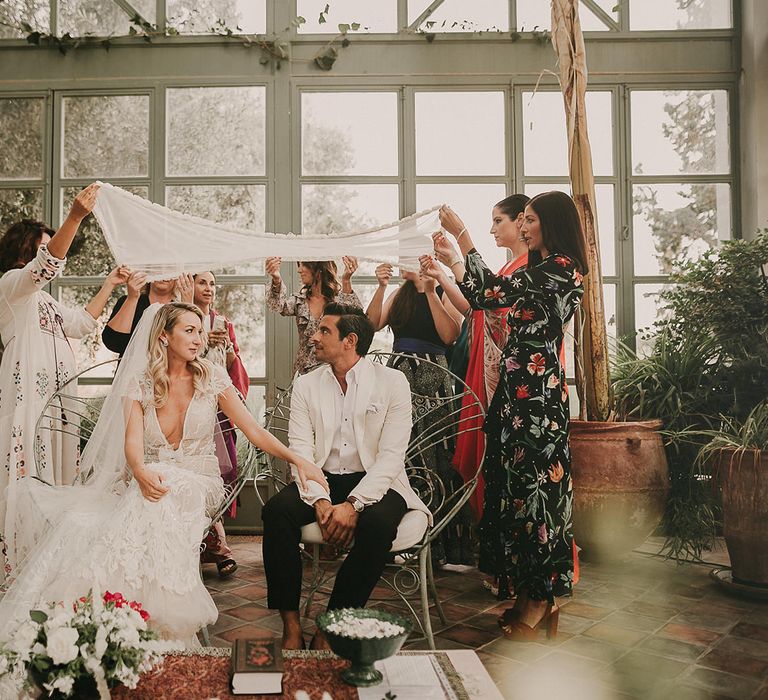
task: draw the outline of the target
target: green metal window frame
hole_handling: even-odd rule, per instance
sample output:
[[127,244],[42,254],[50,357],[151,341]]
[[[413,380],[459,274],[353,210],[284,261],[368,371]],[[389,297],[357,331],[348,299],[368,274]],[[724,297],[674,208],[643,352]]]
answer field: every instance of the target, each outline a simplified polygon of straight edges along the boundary
[[[150,171],[146,178],[114,178],[116,184],[148,184],[151,200],[164,203],[166,184],[262,184],[266,186],[266,228],[275,231],[301,230],[301,184],[311,182],[343,183],[346,179],[301,176],[300,92],[394,91],[398,93],[398,176],[349,177],[348,182],[397,182],[401,217],[416,210],[416,186],[423,182],[503,182],[508,192],[521,191],[528,182],[563,182],[563,177],[533,177],[523,175],[521,96],[525,90],[556,90],[556,83],[540,69],[553,66],[552,49],[527,34],[512,44],[507,34],[444,34],[429,44],[419,35],[355,35],[330,72],[322,72],[311,66],[312,55],[329,41],[328,35],[299,34],[294,29],[289,35],[293,62],[284,62],[280,70],[258,64],[258,51],[248,50],[219,37],[186,36],[157,39],[150,45],[131,39],[115,39],[109,54],[99,47],[82,47],[73,56],[28,46],[23,40],[0,40],[0,97],[45,97],[44,170],[41,180],[0,181],[0,188],[42,187],[45,220],[59,224],[59,193],[63,186],[87,183],[60,177],[61,146],[60,101],[66,95],[150,94]],[[668,182],[721,181],[731,185],[731,222],[735,237],[740,234],[739,141],[738,83],[740,46],[738,30],[629,32],[625,12],[620,12],[618,30],[585,33],[590,66],[590,90],[611,90],[614,122],[614,175],[596,177],[596,181],[615,185],[616,275],[604,278],[607,283],[615,283],[619,337],[634,331],[634,284],[665,281],[661,278],[634,276],[632,255],[632,184],[646,178],[631,174],[629,92],[644,89],[725,89],[729,96],[730,175],[724,176],[672,176]],[[254,85],[266,87],[266,175],[237,177],[171,177],[164,174],[166,89],[177,87],[215,87]],[[416,91],[503,91],[507,130],[504,176],[417,176],[415,168],[415,95]],[[252,384],[266,387],[267,405],[271,405],[276,387],[287,386],[291,378],[291,363],[296,343],[293,319],[266,312],[266,375],[252,378]],[[295,3],[267,0],[267,31],[288,26],[295,12]],[[266,275],[220,276],[221,283],[268,285]],[[68,277],[54,284],[54,293],[63,286],[85,286],[100,282],[98,277]],[[398,24],[406,26],[407,3],[398,0]],[[740,2],[734,0],[734,27],[740,26]],[[165,20],[164,1],[157,0],[158,24]],[[285,283],[296,289],[298,282],[293,268]],[[356,276],[357,284],[375,284],[374,277]],[[510,13],[516,9],[515,0],[509,1]]]

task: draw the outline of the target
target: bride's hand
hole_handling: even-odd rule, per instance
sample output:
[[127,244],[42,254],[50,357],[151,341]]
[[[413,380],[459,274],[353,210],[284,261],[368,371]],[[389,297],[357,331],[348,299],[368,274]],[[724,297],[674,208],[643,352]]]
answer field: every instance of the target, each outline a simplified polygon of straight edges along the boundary
[[436,281],[442,284],[444,284],[446,276],[442,268],[440,267],[435,259],[428,255],[423,255],[419,257],[420,267],[420,273],[422,277],[432,280],[433,284]]
[[322,469],[307,460],[299,459],[296,463],[298,478],[302,489],[305,490],[308,488],[308,481],[314,481],[322,486],[327,493],[331,492],[325,474]]
[[163,475],[158,472],[145,468],[133,471],[133,476],[139,486],[144,498],[152,502],[157,502],[168,492],[168,488],[163,486]]

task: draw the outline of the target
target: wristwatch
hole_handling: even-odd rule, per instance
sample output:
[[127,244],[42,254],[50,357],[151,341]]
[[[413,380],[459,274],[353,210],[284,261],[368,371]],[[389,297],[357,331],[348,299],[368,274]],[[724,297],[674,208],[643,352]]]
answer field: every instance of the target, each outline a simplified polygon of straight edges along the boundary
[[351,504],[357,513],[361,513],[365,508],[365,504],[354,496],[348,496],[346,501]]

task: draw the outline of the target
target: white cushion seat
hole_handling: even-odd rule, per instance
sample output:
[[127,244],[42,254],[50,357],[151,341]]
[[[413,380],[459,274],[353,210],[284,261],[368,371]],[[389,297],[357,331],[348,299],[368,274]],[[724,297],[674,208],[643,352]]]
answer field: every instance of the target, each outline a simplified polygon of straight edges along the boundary
[[[408,510],[399,524],[396,537],[390,551],[397,552],[406,550],[414,546],[421,541],[428,526],[428,518],[424,512],[416,510]],[[301,542],[307,544],[323,544],[322,531],[316,521],[301,527]]]

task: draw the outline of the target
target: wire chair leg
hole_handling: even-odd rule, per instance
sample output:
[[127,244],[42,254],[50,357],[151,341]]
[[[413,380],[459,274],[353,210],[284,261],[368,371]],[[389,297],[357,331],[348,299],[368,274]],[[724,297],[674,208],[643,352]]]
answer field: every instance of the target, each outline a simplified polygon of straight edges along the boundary
[[315,594],[321,584],[320,577],[321,577],[320,564],[320,545],[316,544],[312,544],[312,577],[307,596],[304,608],[304,616],[308,617]]
[[205,626],[201,628],[201,633],[203,640],[203,646],[207,647],[211,646],[209,633],[207,628],[209,627]]
[[428,563],[431,557],[429,545],[423,547],[419,555],[419,567],[423,626],[426,640],[430,650],[435,650],[435,645],[433,632],[431,623],[429,606]]
[[[430,592],[434,601],[437,613],[443,625],[447,625],[448,622],[441,604],[436,586],[432,561],[431,552],[426,561],[428,581]],[[429,551],[430,547],[427,548]]]

